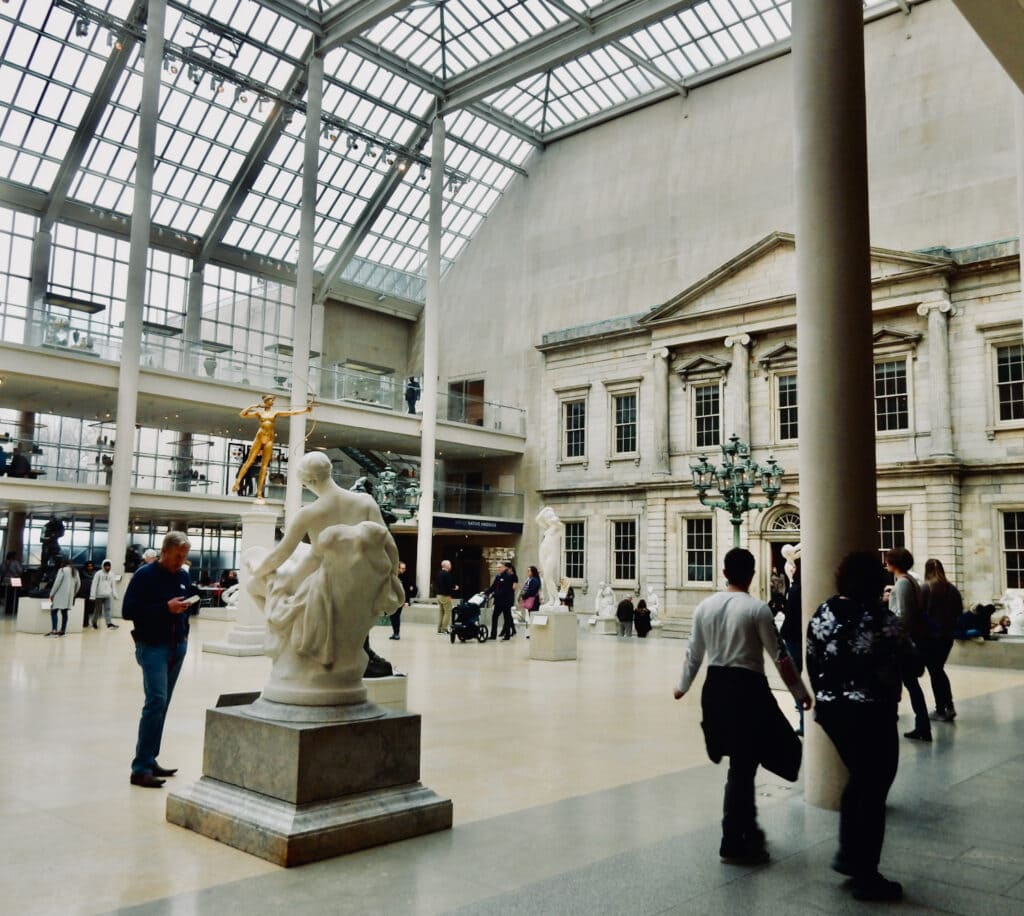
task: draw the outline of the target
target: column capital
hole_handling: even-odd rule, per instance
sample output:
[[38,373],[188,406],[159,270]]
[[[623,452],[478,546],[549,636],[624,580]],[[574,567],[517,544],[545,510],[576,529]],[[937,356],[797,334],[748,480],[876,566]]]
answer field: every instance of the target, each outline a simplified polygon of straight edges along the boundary
[[748,347],[752,344],[752,339],[750,335],[746,333],[741,333],[739,334],[730,336],[725,338],[724,344],[726,348],[731,348],[737,345]]
[[958,312],[956,308],[948,298],[944,298],[919,304],[916,310],[919,315],[924,317],[935,311],[945,314],[952,318],[957,316]]
[[672,352],[666,347],[662,347],[651,351],[650,355],[652,359],[661,359],[666,361],[667,364]]

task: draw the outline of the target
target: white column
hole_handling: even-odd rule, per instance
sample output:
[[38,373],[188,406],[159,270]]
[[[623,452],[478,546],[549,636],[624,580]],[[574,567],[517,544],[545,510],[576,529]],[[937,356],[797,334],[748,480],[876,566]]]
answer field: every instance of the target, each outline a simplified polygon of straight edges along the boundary
[[1015,108],[1017,179],[1019,240],[1019,276],[1022,293],[1024,299],[1024,92],[1017,91]]
[[[309,357],[311,341],[315,214],[323,90],[323,56],[317,51],[312,56],[309,64],[298,257],[294,313],[291,410],[301,410],[306,406],[309,390]],[[285,505],[286,525],[302,506],[302,487],[298,475],[299,461],[305,452],[306,414],[300,413],[289,418],[289,438],[288,443],[289,465]]]
[[670,351],[666,348],[659,348],[651,353],[654,367],[653,392],[653,427],[654,451],[653,474],[670,474],[669,398],[669,369]]
[[956,310],[947,296],[941,300],[923,303],[917,307],[918,314],[928,317],[929,398],[931,431],[930,456],[937,458],[952,458],[953,454],[948,327],[948,319],[956,315]]
[[723,440],[734,433],[744,442],[750,445],[750,389],[749,348],[751,344],[750,334],[744,333],[727,337],[723,344],[732,351],[732,358],[728,376],[727,391],[729,408],[727,419],[730,425],[724,431]]
[[[243,568],[239,568],[239,580],[242,585],[237,606],[238,610],[237,624],[227,633],[224,642],[204,642],[202,651],[235,656],[251,656],[264,654],[266,631],[266,619],[244,587],[249,578]],[[273,548],[275,541],[275,528],[277,516],[274,511],[264,508],[255,507],[241,513],[242,525],[242,535],[239,555],[243,558],[248,550],[255,547]]]
[[42,228],[34,237],[31,255],[29,297],[23,340],[27,346],[39,346],[44,340],[46,320],[48,313],[46,299],[52,244],[51,232]]
[[189,276],[186,311],[183,333],[181,372],[190,375],[199,375],[199,343],[201,337],[202,302],[204,287],[204,271],[200,269],[191,271]]
[[423,312],[423,375],[421,395],[421,494],[417,522],[416,583],[420,596],[428,596],[432,573],[433,510],[435,483],[436,424],[438,393],[439,351],[440,342],[439,329],[442,218],[445,151],[445,127],[443,118],[438,115],[434,117],[432,134],[426,299]]
[[125,308],[116,411],[116,431],[110,492],[108,555],[115,573],[123,573],[128,534],[131,483],[133,468],[142,328],[151,222],[152,189],[155,166],[155,144],[158,115],[167,0],[150,0],[146,25],[147,37],[144,48],[144,68],[139,111],[138,141]]
[[[798,368],[800,399],[800,482],[803,614],[805,623],[819,603],[834,593],[833,572],[842,556],[853,550],[875,550],[877,524],[873,403],[871,286],[870,277],[863,10],[860,0],[794,0],[792,54],[794,73]],[[806,799],[812,804],[836,809],[847,776],[832,745],[820,728],[810,726],[805,744],[804,771]]]

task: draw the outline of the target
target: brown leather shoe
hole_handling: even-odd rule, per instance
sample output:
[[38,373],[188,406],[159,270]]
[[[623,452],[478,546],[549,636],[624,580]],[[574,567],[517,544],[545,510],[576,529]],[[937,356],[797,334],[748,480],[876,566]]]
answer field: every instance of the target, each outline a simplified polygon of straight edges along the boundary
[[164,786],[165,780],[156,777],[149,773],[144,773],[140,774],[132,773],[130,777],[130,781],[131,785],[149,788],[160,788]]

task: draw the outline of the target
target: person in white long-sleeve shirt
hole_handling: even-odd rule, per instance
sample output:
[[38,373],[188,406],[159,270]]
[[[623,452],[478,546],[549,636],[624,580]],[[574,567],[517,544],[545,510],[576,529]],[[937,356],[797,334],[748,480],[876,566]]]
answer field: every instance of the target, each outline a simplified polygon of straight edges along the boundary
[[90,597],[94,600],[91,624],[92,628],[98,628],[97,622],[102,611],[108,629],[118,629],[117,625],[112,623],[111,614],[112,601],[116,596],[116,581],[112,571],[112,562],[105,558],[100,571],[95,574],[93,578]]
[[810,709],[812,700],[778,635],[769,605],[748,594],[756,563],[752,554],[743,548],[734,548],[725,555],[723,573],[728,583],[727,589],[702,601],[695,610],[688,650],[674,696],[678,700],[689,691],[706,656],[708,671],[701,697],[705,738],[709,756],[716,764],[725,755],[730,759],[724,795],[720,857],[729,864],[756,864],[769,860],[763,832],[758,828],[754,795],[754,778],[759,764],[793,782],[799,772],[800,744],[773,697],[764,674],[764,652],[772,657],[785,683],[803,709]]

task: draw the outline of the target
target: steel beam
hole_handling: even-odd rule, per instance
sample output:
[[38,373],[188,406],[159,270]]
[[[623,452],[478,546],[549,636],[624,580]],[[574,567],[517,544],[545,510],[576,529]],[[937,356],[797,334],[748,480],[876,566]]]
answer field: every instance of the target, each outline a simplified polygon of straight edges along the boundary
[[[404,178],[406,174],[393,165],[386,177],[378,186],[332,259],[323,272],[320,282],[314,289],[313,299],[315,303],[323,302],[332,285],[340,276],[355,255],[366,236]],[[429,126],[417,127],[406,146],[412,149],[421,149],[429,136],[431,130]]]
[[324,38],[324,48],[325,52],[367,30],[389,16],[401,11],[409,6],[409,0],[348,0],[335,6],[323,19],[325,33]]
[[[221,242],[229,227],[285,129],[284,108],[280,103],[275,103],[255,142],[250,149],[211,221],[203,240],[194,269],[200,269],[211,260],[212,254]],[[309,64],[314,52],[315,39],[307,45],[298,65],[294,69],[283,89],[282,95],[300,98],[305,92]]]
[[563,24],[488,60],[448,81],[445,86],[446,96],[443,110],[447,111],[464,108],[530,76],[580,57],[609,43],[659,21],[676,12],[696,5],[700,0],[614,0],[602,6],[589,27],[574,21]]

